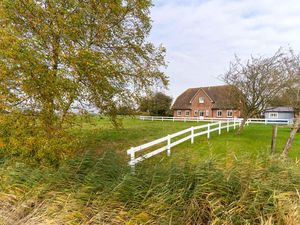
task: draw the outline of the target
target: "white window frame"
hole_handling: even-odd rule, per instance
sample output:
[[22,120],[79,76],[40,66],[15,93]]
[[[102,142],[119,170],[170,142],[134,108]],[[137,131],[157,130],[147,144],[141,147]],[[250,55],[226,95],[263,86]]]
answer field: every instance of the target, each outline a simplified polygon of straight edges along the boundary
[[185,111],[185,116],[190,116],[190,111],[188,110]]
[[194,110],[194,116],[197,116],[198,112],[198,110]]
[[[217,110],[217,117],[222,117],[222,110]],[[219,114],[220,112],[220,116]]]
[[[204,111],[199,111],[199,117],[204,117],[205,114]],[[202,114],[202,115],[201,116],[201,114]]]
[[200,98],[199,96],[199,102],[200,104],[204,104],[205,99],[202,95]]
[[181,110],[177,110],[177,116],[181,116],[182,114]]
[[207,110],[205,111],[206,117],[209,117],[209,110]]
[[[233,110],[227,110],[227,117],[232,118],[233,116]],[[231,113],[231,115],[228,114]]]
[[269,114],[269,118],[272,119],[278,119],[278,112],[270,112]]

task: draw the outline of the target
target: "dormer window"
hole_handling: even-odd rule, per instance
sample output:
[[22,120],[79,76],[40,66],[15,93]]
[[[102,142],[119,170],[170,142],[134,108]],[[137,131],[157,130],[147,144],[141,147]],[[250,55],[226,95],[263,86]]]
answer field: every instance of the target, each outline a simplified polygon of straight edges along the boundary
[[199,97],[199,103],[203,104],[204,102],[204,97]]

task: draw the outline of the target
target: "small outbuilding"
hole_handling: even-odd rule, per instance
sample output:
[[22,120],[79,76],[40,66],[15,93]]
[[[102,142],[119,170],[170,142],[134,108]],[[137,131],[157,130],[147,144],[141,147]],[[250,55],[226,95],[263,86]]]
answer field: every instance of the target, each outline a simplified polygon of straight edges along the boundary
[[293,107],[270,107],[265,110],[264,115],[266,119],[294,119],[295,115],[295,112]]

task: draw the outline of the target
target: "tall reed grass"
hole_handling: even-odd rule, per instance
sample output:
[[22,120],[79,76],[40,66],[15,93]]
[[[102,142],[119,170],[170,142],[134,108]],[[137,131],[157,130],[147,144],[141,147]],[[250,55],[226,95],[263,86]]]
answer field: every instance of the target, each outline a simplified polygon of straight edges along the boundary
[[178,160],[168,159],[146,161],[137,168],[135,174],[131,174],[125,160],[112,151],[100,157],[90,153],[65,162],[57,169],[49,167],[36,167],[22,162],[5,161],[0,166],[0,224],[125,224],[129,225],[138,224],[281,224],[300,224],[300,176],[299,163],[295,161],[284,161],[264,155],[256,156],[245,156],[241,159],[231,155],[225,159],[218,159],[211,157],[196,164],[189,163],[188,156],[178,164]]

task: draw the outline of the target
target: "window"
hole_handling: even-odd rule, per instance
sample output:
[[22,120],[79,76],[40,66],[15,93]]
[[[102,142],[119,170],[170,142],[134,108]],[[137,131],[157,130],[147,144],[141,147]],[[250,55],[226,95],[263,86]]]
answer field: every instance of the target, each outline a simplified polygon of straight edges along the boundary
[[217,113],[217,117],[222,117],[222,110],[218,110]]
[[209,110],[206,110],[206,117],[209,117]]
[[227,110],[227,117],[233,117],[233,111],[231,110]]
[[190,116],[190,111],[185,111],[185,116]]
[[198,113],[196,109],[194,112],[194,116],[197,116],[197,112]]
[[276,112],[271,112],[273,113],[269,113],[269,117],[270,119],[274,119],[278,118],[278,113]]
[[177,116],[181,116],[181,111],[179,110],[177,110]]
[[199,103],[204,103],[204,97],[199,97]]
[[200,117],[204,117],[204,112],[202,111],[200,111],[199,114]]

